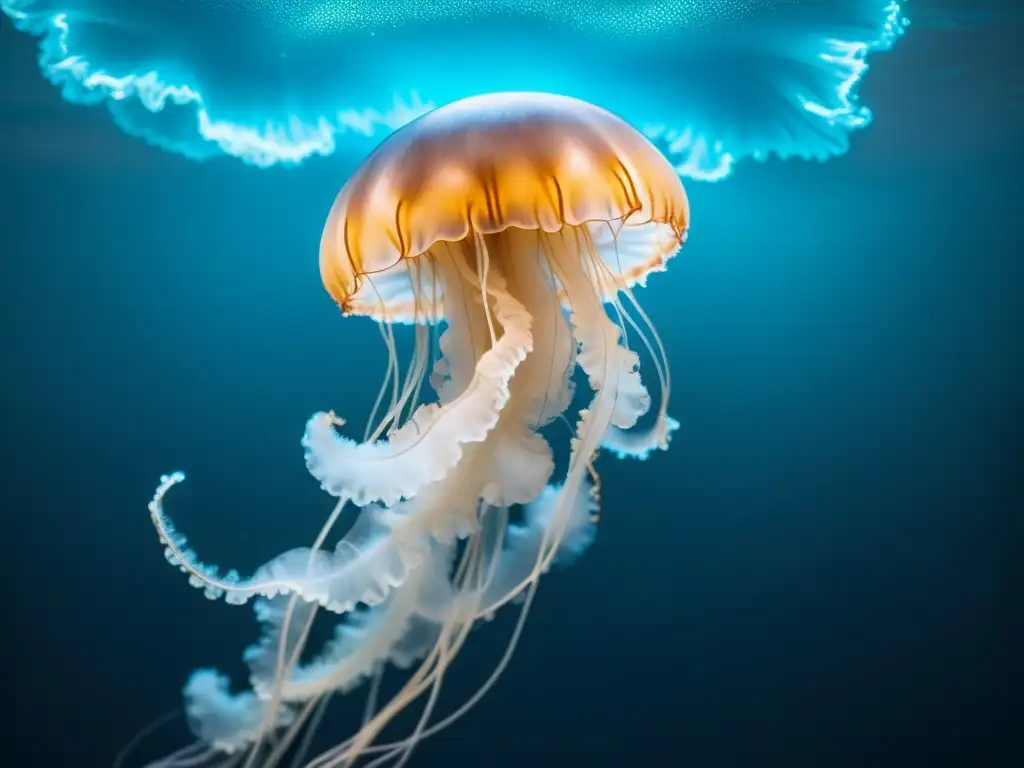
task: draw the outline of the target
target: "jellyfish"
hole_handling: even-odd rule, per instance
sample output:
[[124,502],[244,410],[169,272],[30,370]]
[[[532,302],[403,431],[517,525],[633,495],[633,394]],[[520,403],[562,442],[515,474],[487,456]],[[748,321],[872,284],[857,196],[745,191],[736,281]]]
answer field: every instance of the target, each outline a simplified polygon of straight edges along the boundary
[[726,179],[741,158],[791,157],[825,159],[847,152],[851,132],[869,125],[872,113],[856,99],[871,54],[892,48],[908,22],[897,0],[500,0],[279,0],[249,1],[0,0],[0,6],[19,28],[40,38],[40,68],[72,103],[104,103],[121,129],[160,147],[198,160],[226,154],[260,167],[296,164],[340,151],[358,162],[382,137],[436,105],[492,91],[535,90],[559,93],[603,104],[645,132],[670,158],[683,177],[707,180]]
[[[381,394],[360,439],[334,410],[312,415],[301,440],[309,472],[336,504],[312,545],[287,550],[246,577],[202,563],[166,513],[167,494],[185,478],[179,471],[163,477],[149,508],[167,558],[210,598],[254,605],[262,636],[244,655],[250,676],[245,691],[232,694],[228,678],[213,668],[198,669],[185,687],[185,708],[196,742],[153,766],[277,766],[290,749],[300,765],[328,700],[368,688],[365,718],[352,735],[306,763],[310,768],[349,765],[368,757],[371,765],[403,765],[418,742],[456,721],[498,679],[520,636],[540,581],[554,566],[571,564],[594,542],[600,504],[599,453],[642,459],[666,447],[677,424],[667,413],[671,382],[664,348],[633,290],[666,266],[688,237],[689,205],[680,177],[646,137],[609,111],[570,97],[520,92],[469,97],[430,112],[387,137],[344,185],[327,217],[319,248],[322,282],[345,316],[371,318],[379,327],[389,353]],[[477,626],[511,603],[521,611],[501,662],[472,698],[440,719],[433,718],[437,695],[450,665]],[[381,742],[382,731],[417,701],[422,706],[413,732],[395,741]],[[406,671],[407,681],[391,699],[378,702],[380,674],[389,666]],[[335,621],[333,637],[311,656],[308,631],[318,614]],[[650,360],[658,386],[657,406],[640,376],[641,353]],[[400,361],[394,338],[403,328],[414,336],[411,359]],[[567,467],[557,469],[552,446],[559,440],[569,446]],[[334,548],[323,546],[333,527],[349,525]]]

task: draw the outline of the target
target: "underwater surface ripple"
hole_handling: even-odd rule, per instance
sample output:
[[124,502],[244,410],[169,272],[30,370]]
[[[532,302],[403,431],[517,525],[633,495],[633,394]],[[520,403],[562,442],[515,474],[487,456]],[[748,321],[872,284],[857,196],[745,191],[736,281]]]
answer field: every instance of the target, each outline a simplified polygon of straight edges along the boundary
[[850,133],[871,123],[871,112],[856,101],[856,87],[866,73],[869,54],[891,48],[908,22],[900,4],[891,0],[592,0],[570,4],[549,0],[406,0],[399,2],[316,0],[205,0],[188,4],[163,0],[0,0],[0,6],[19,28],[40,38],[40,68],[71,103],[104,103],[121,129],[161,148],[200,160],[226,154],[260,167],[300,164],[314,157],[347,152],[357,159],[386,135],[432,107],[472,95],[503,90],[550,91],[592,101],[625,117],[660,145],[683,177],[713,181],[727,178],[741,158],[794,157],[823,160],[847,152]]

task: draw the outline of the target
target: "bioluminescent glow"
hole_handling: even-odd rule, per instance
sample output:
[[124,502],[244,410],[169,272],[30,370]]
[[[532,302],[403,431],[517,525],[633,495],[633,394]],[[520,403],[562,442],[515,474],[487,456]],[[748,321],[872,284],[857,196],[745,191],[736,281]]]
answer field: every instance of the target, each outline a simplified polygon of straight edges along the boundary
[[[149,508],[169,560],[209,597],[240,605],[254,599],[263,637],[244,653],[250,679],[246,691],[231,694],[228,677],[212,669],[197,670],[185,686],[185,708],[196,743],[151,765],[163,768],[217,766],[273,768],[285,760],[310,767],[349,766],[370,755],[372,765],[403,765],[420,740],[448,726],[475,704],[500,676],[520,637],[539,583],[554,563],[568,563],[586,549],[594,537],[600,487],[594,461],[601,451],[640,458],[667,446],[676,423],[666,414],[671,382],[662,344],[631,291],[672,259],[687,237],[690,209],[680,178],[663,154],[639,132],[607,111],[565,96],[505,92],[449,104],[396,131],[372,154],[343,188],[329,214],[320,245],[320,270],[325,288],[346,314],[367,316],[379,324],[390,352],[385,381],[361,442],[344,436],[348,425],[331,411],[312,415],[302,441],[308,470],[337,503],[311,547],[284,551],[247,578],[201,563],[165,514],[166,495],[185,475],[164,476]],[[456,710],[438,714],[436,695],[473,628],[513,601],[522,606],[504,657],[473,696]],[[369,683],[363,721],[308,763],[303,753],[328,701]],[[649,350],[659,385],[660,406],[641,424],[653,401],[639,375],[640,358],[628,342]],[[315,657],[305,653],[310,627],[318,613],[335,621],[335,633]],[[422,705],[416,726],[395,742],[379,744],[382,731],[413,704]],[[395,344],[394,326],[411,324],[416,344],[403,381]],[[409,670],[399,692],[380,702],[379,677],[387,665]],[[585,372],[591,393],[588,405],[575,410],[574,371]],[[552,446],[556,439],[569,447],[568,467],[557,473]],[[333,527],[351,525],[334,548],[324,546]]]
[[706,181],[726,178],[740,158],[792,157],[824,159],[846,152],[851,132],[870,123],[871,111],[857,103],[856,87],[866,73],[869,54],[891,48],[907,22],[896,0],[512,0],[153,0],[0,0],[0,6],[18,27],[40,37],[40,66],[69,102],[106,104],[120,128],[156,145],[198,160],[225,153],[260,167],[294,163],[346,149],[360,157],[389,132],[432,107],[475,94],[497,91],[536,90],[565,94],[603,105],[642,129],[669,157],[681,175]]

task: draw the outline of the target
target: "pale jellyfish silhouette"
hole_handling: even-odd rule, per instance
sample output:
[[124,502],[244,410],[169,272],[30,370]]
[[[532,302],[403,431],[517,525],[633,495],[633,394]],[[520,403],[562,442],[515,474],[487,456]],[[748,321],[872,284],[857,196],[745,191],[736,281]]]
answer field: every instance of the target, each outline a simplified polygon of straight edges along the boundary
[[[676,424],[667,414],[671,378],[661,342],[631,290],[664,267],[685,241],[689,223],[688,199],[673,167],[648,139],[612,113],[573,98],[533,93],[507,93],[469,98],[438,109],[396,131],[371,155],[342,189],[326,222],[319,251],[323,284],[345,314],[370,316],[381,326],[391,354],[378,414],[371,414],[363,441],[347,438],[348,425],[331,411],[311,417],[302,440],[309,471],[338,502],[312,546],[283,552],[246,579],[201,563],[165,515],[165,495],[184,475],[164,476],[149,509],[169,558],[209,597],[240,605],[254,598],[263,637],[244,653],[249,671],[248,690],[232,694],[227,677],[210,668],[195,672],[184,689],[185,708],[196,742],[153,766],[275,766],[288,757],[311,768],[350,765],[365,758],[371,765],[404,764],[418,742],[460,718],[497,679],[516,645],[541,578],[553,564],[570,562],[592,542],[600,503],[594,460],[601,451],[638,459],[666,446]],[[436,691],[474,626],[513,601],[523,606],[504,658],[477,694],[455,711],[435,717]],[[310,736],[330,699],[367,683],[366,715],[349,737],[304,764]],[[422,706],[416,728],[398,741],[378,744],[381,731],[414,702]],[[311,661],[306,649],[309,629],[317,612],[338,621],[334,636]],[[390,700],[377,702],[379,676],[388,664],[408,670],[406,682]],[[415,347],[402,377],[394,340],[395,324],[414,324]],[[638,348],[651,358],[660,396],[657,409],[640,379]],[[568,467],[556,474],[550,432],[570,444]],[[351,518],[351,527],[332,550],[322,546],[332,527]],[[573,373],[580,368],[591,391],[574,393]]]
[[902,34],[907,18],[896,0],[325,0],[0,0],[0,6],[20,28],[40,37],[40,66],[71,102],[106,104],[120,128],[156,145],[198,159],[227,154],[259,166],[300,163],[312,157],[346,151],[359,158],[388,133],[433,106],[482,93],[516,90],[543,90],[601,103],[647,133],[670,158],[681,176],[714,181],[728,176],[739,159],[775,156],[825,159],[847,151],[851,132],[870,123],[871,111],[859,104],[856,92],[872,53],[889,49]]

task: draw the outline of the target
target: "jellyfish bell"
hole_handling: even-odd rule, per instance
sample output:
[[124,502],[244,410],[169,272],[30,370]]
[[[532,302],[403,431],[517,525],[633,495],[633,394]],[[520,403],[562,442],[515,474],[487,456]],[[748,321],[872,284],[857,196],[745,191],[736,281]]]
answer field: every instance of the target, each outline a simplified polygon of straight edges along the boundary
[[[168,558],[211,598],[238,604],[254,599],[263,637],[245,653],[249,690],[233,695],[221,673],[203,668],[186,685],[186,708],[197,743],[156,764],[166,768],[222,764],[270,768],[281,762],[303,729],[314,730],[331,695],[351,692],[389,665],[412,670],[398,693],[378,707],[376,682],[371,683],[366,717],[353,735],[307,763],[312,767],[351,765],[365,756],[402,765],[418,742],[460,718],[498,679],[518,641],[540,580],[553,564],[572,562],[592,542],[600,498],[594,459],[601,449],[640,458],[666,446],[675,424],[666,414],[671,380],[659,337],[631,291],[662,268],[686,241],[690,208],[678,175],[650,141],[618,117],[593,105],[563,96],[516,92],[474,97],[440,108],[399,129],[368,158],[339,193],[321,236],[320,265],[324,286],[346,315],[369,317],[381,326],[390,353],[380,397],[361,440],[346,436],[350,425],[332,411],[313,414],[302,438],[308,470],[338,502],[311,547],[284,551],[246,578],[201,562],[165,514],[165,495],[185,478],[180,472],[164,476],[149,509]],[[441,682],[475,626],[512,601],[523,606],[501,662],[470,699],[441,720],[431,720]],[[660,404],[648,427],[637,427],[653,402],[640,378],[636,341],[648,349],[659,384]],[[556,478],[551,444],[540,430],[558,418],[570,425],[568,468]],[[334,636],[312,660],[305,660],[310,626],[320,610],[337,621]],[[389,744],[376,743],[384,729],[416,700],[424,703],[412,733]],[[403,379],[392,332],[395,324],[413,325],[416,342]],[[591,399],[571,421],[576,368],[586,374]],[[345,509],[355,511],[354,521],[332,551],[322,546]],[[291,762],[302,765],[307,738]],[[437,396],[425,397],[425,381]]]
[[[569,97],[530,93],[503,93],[468,98],[432,111],[385,140],[343,188],[330,213],[321,242],[320,269],[326,289],[347,314],[369,314],[379,319],[431,322],[444,312],[439,293],[430,298],[420,295],[425,289],[440,290],[438,272],[415,262],[443,262],[455,243],[472,243],[473,236],[499,236],[491,242],[507,247],[500,234],[515,229],[552,235],[570,229],[589,239],[604,267],[597,274],[601,296],[611,295],[660,269],[685,239],[689,214],[687,196],[673,168],[648,140],[619,118],[591,104]],[[609,248],[606,233],[621,234],[630,248]],[[498,258],[515,258],[504,249]],[[546,238],[549,245],[564,238]],[[510,233],[503,239],[522,239]]]

